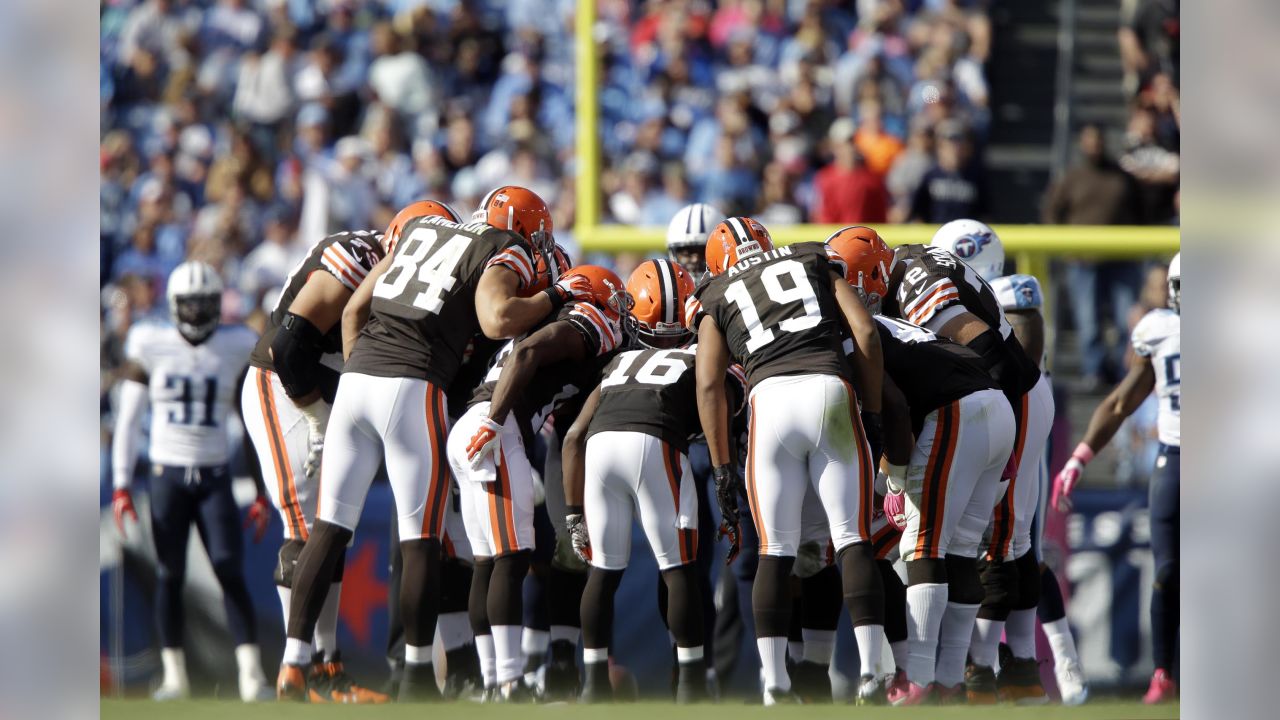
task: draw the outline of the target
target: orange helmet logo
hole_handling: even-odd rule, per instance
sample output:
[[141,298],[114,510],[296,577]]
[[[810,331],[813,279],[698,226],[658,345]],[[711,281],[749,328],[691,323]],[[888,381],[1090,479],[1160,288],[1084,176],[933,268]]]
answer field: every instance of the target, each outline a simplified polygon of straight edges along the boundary
[[410,221],[419,217],[429,216],[440,217],[456,223],[461,223],[460,219],[456,212],[447,204],[430,200],[425,200],[411,203],[399,211],[392,220],[383,236],[383,245],[388,255],[392,253],[405,225]]
[[685,302],[694,292],[694,281],[681,266],[668,259],[647,260],[634,270],[627,282],[627,290],[633,300],[629,329],[646,347],[669,348],[685,344],[692,336],[685,323],[684,310]]
[[717,225],[708,236],[705,253],[708,270],[712,275],[718,275],[742,260],[773,249],[773,243],[767,229],[757,221],[749,217],[731,217]]
[[869,310],[876,313],[882,300],[888,293],[888,279],[893,259],[893,252],[884,240],[874,229],[863,226],[851,226],[838,231],[827,239],[826,245],[838,255],[845,265],[845,279],[853,287]]

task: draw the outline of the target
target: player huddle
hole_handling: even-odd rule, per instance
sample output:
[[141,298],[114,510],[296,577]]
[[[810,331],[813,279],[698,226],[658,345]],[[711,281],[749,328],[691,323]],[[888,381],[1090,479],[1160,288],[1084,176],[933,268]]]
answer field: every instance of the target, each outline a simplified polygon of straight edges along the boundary
[[[829,669],[841,604],[851,619],[862,669],[855,696],[860,704],[1045,702],[1033,641],[1037,607],[1052,647],[1063,702],[1083,702],[1087,692],[1054,577],[1038,560],[1033,518],[1046,491],[1043,456],[1055,408],[1046,374],[1039,284],[1029,275],[1003,276],[1004,252],[991,228],[968,219],[942,226],[931,244],[890,248],[874,229],[855,225],[819,241],[775,247],[766,228],[748,217],[723,218],[705,204],[684,208],[669,227],[671,258],[642,262],[626,282],[604,267],[573,265],[555,241],[549,210],[532,191],[509,185],[492,191],[466,221],[443,204],[425,201],[404,208],[385,232],[343,232],[321,240],[290,277],[265,333],[252,350],[228,327],[192,335],[183,323],[206,321],[219,287],[211,269],[191,262],[176,270],[168,290],[179,328],[130,333],[129,357],[151,370],[152,460],[184,498],[181,532],[197,521],[212,555],[224,536],[228,607],[236,606],[242,697],[257,698],[262,676],[238,562],[233,502],[227,531],[226,440],[216,443],[237,376],[248,361],[240,406],[269,497],[286,525],[276,578],[289,635],[276,687],[278,698],[327,702],[385,702],[389,697],[354,684],[343,670],[335,634],[343,562],[371,482],[382,465],[394,493],[400,557],[399,606],[405,649],[397,700],[421,701],[468,696],[501,703],[574,696],[586,703],[613,699],[609,663],[616,592],[629,557],[633,518],[640,525],[660,567],[664,620],[674,646],[674,697],[681,703],[707,700],[706,569],[698,566],[700,506],[714,497],[732,563],[740,551],[759,555],[750,594],[765,704],[831,701]],[[522,587],[531,567],[549,557],[550,633],[525,629]],[[186,694],[179,632],[165,634],[165,697]],[[133,510],[127,487],[134,448],[117,444],[116,515]],[[201,452],[164,457],[164,428]],[[554,538],[534,532],[539,494],[556,527]],[[163,625],[181,629],[180,601],[158,607]],[[801,641],[791,637],[795,595],[803,608]],[[527,673],[530,658],[550,658],[542,681]],[[133,424],[147,387],[129,389]],[[153,481],[152,522],[176,501],[158,502]],[[161,552],[162,576],[182,574]],[[896,667],[884,668],[880,656],[887,641]],[[211,510],[200,494],[224,497]],[[434,666],[445,659],[442,687]]]

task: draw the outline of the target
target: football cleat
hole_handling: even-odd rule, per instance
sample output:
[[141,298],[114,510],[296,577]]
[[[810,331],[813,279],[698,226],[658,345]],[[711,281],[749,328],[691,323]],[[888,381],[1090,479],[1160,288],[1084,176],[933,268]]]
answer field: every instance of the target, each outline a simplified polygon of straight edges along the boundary
[[465,698],[475,695],[483,689],[483,680],[479,665],[479,661],[474,645],[468,644],[446,652],[446,664],[447,670],[444,688],[441,692],[445,698],[450,700]]
[[442,698],[435,679],[434,666],[430,663],[421,664],[413,663],[406,663],[397,698],[397,702],[432,702],[441,700]]
[[281,665],[276,684],[276,696],[278,700],[285,701],[305,702],[309,700],[307,677],[307,669],[302,666],[285,663]]
[[888,705],[887,691],[892,676],[882,675],[862,675],[860,682],[856,701],[856,705]]
[[1178,693],[1176,683],[1165,669],[1155,669],[1148,689],[1143,698],[1144,704],[1156,704],[1175,700]]
[[491,702],[511,704],[530,704],[539,702],[540,698],[536,689],[522,679],[518,679],[499,685],[495,691]]
[[159,702],[163,702],[179,700],[184,700],[189,698],[189,690],[186,688],[162,685],[154,691],[152,695],[153,700]]
[[904,669],[898,669],[893,676],[886,690],[886,696],[891,705],[897,705],[906,695],[910,684]]
[[931,683],[927,686],[921,686],[917,684],[909,682],[905,692],[895,704],[899,706],[909,706],[930,705],[936,703],[936,683]]
[[997,694],[1000,702],[1009,702],[1021,705],[1039,705],[1047,703],[1048,699],[1040,679],[1039,663],[1033,658],[1016,658],[1007,644],[1001,643],[999,647],[1001,671],[997,678]]
[[767,707],[778,705],[791,705],[804,704],[803,699],[790,689],[784,690],[777,688],[767,688],[763,694],[763,705]]
[[967,702],[972,705],[986,705],[997,704],[997,685],[994,671],[989,667],[979,666],[969,662],[966,667],[964,680]]
[[389,695],[359,686],[346,672],[339,654],[335,652],[334,659],[328,662],[316,662],[308,676],[309,690],[308,694],[311,702],[318,703],[362,704],[381,704],[389,702]]
[[1081,705],[1088,699],[1088,686],[1079,663],[1075,660],[1068,660],[1055,668],[1055,673],[1062,704],[1067,705]]
[[545,672],[545,695],[548,700],[568,700],[579,693],[579,678],[577,665],[575,661],[575,648],[573,643],[565,640],[558,640],[550,644],[549,651],[550,659]]
[[938,704],[943,705],[963,705],[967,703],[965,688],[962,682],[950,687],[944,687],[935,683],[936,696]]

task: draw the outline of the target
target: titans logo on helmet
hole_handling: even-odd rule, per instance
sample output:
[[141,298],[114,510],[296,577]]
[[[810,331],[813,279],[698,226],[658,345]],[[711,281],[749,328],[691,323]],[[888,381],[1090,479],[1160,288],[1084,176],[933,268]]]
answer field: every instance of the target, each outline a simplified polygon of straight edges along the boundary
[[957,256],[963,259],[967,260],[975,256],[981,251],[983,247],[990,243],[991,237],[990,233],[981,232],[964,236],[958,239],[955,244],[954,251]]

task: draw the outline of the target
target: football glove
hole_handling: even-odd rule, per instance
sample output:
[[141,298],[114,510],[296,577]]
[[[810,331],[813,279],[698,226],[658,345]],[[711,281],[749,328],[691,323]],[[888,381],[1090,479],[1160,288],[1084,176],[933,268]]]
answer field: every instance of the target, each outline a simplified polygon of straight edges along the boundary
[[254,542],[259,543],[263,538],[270,522],[270,505],[265,495],[258,495],[247,509],[243,527],[247,529],[252,526],[254,530]]
[[900,531],[904,530],[906,526],[905,507],[905,492],[889,492],[884,496],[883,505],[883,510],[887,520],[894,528]]
[[729,465],[721,465],[713,468],[717,502],[722,517],[718,537],[728,537],[730,545],[726,558],[726,564],[732,563],[740,551],[740,513],[738,503],[738,482]]
[[1085,467],[1093,458],[1094,452],[1088,445],[1082,442],[1077,447],[1066,464],[1054,479],[1051,502],[1054,508],[1062,513],[1071,509],[1070,495],[1078,483]]
[[873,466],[878,466],[883,449],[883,430],[881,414],[867,411],[861,411],[861,420],[867,441],[870,446]]
[[575,555],[585,563],[589,563],[591,554],[589,537],[582,508],[570,507],[565,519],[566,528],[570,536]]
[[495,467],[501,465],[501,440],[502,426],[486,416],[480,420],[480,426],[474,434],[466,448],[467,456],[473,468],[479,467],[487,456],[492,454],[494,459]]
[[570,302],[577,301],[589,301],[593,298],[591,281],[586,277],[579,274],[571,274],[563,277],[546,290],[544,291],[550,298],[553,308],[557,309]]
[[112,508],[115,522],[118,532],[122,538],[126,536],[124,525],[124,518],[126,514],[132,516],[133,522],[138,523],[138,517],[129,490],[125,488],[114,489],[112,500]]
[[318,479],[326,429],[330,411],[330,405],[323,400],[317,400],[309,405],[300,409],[307,422],[308,428],[308,452],[304,467],[304,474],[311,479]]

